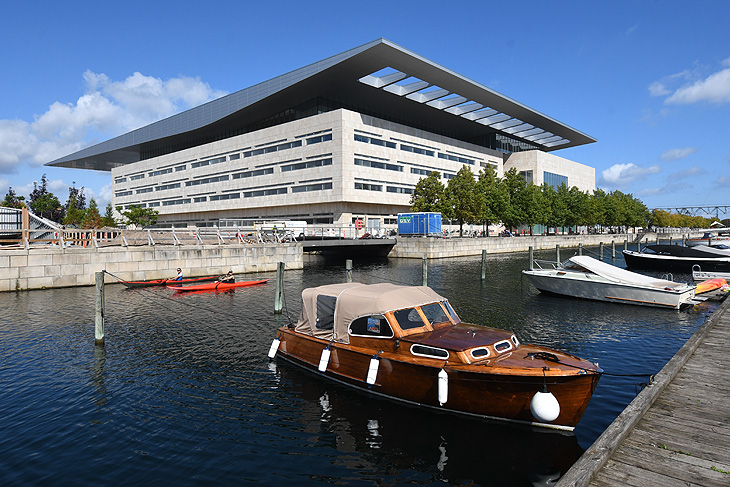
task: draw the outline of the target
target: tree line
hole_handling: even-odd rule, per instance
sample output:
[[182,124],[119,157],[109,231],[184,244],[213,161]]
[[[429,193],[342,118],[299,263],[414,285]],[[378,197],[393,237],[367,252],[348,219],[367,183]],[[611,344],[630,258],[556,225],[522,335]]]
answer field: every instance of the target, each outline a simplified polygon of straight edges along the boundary
[[61,204],[60,200],[53,193],[48,190],[48,182],[46,174],[43,174],[40,183],[33,181],[34,190],[30,193],[27,203],[24,196],[18,196],[11,186],[7,192],[0,206],[19,208],[28,207],[35,215],[68,227],[90,229],[108,227],[115,227],[121,223],[144,226],[156,223],[158,212],[150,209],[134,206],[125,211],[118,207],[117,211],[124,217],[120,222],[115,219],[111,202],[106,206],[104,216],[100,214],[98,206],[94,198],[90,199],[87,206],[84,187],[76,188],[75,181],[69,189],[69,195],[65,204]]
[[441,181],[440,173],[435,171],[425,178],[420,179],[410,199],[411,210],[415,212],[440,212],[443,218],[458,222],[461,236],[464,224],[487,226],[499,223],[512,230],[525,225],[533,235],[535,225],[543,225],[549,228],[586,227],[612,227],[625,231],[626,227],[671,226],[707,227],[712,221],[701,217],[668,218],[659,210],[649,211],[643,203],[632,195],[617,190],[609,192],[599,189],[590,193],[562,184],[557,188],[545,184],[538,186],[527,182],[515,168],[508,169],[503,178],[499,178],[492,167],[483,168],[476,177],[469,166],[464,166],[445,186]]

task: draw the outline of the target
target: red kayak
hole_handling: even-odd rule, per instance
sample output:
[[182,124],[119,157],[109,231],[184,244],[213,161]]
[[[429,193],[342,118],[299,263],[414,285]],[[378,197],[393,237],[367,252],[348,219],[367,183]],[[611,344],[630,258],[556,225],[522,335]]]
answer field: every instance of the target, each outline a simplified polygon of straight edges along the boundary
[[175,285],[189,283],[199,283],[213,281],[217,280],[219,278],[218,274],[213,276],[208,276],[193,278],[183,278],[182,280],[168,279],[159,279],[143,281],[119,281],[128,288],[148,287],[155,286],[161,286],[174,284]]
[[244,281],[231,283],[219,282],[210,283],[188,286],[179,286],[168,284],[168,288],[173,289],[178,292],[202,291],[217,290],[227,290],[236,288],[261,284],[268,282],[268,278],[263,280],[249,281]]

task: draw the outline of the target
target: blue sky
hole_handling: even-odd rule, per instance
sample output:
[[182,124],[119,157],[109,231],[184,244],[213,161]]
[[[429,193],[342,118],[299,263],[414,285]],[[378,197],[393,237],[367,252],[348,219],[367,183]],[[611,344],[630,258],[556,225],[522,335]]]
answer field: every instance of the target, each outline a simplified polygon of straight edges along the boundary
[[97,2],[11,2],[4,6],[0,40],[0,199],[12,188],[26,197],[45,172],[51,190],[64,203],[73,182],[103,207],[110,199],[110,173],[47,167],[46,162],[191,107],[382,37],[596,138],[599,142],[554,153],[596,168],[596,186],[608,191],[617,189],[640,198],[649,208],[691,205],[730,205],[730,1],[588,1],[346,2],[247,2],[220,0],[212,3],[158,1]]

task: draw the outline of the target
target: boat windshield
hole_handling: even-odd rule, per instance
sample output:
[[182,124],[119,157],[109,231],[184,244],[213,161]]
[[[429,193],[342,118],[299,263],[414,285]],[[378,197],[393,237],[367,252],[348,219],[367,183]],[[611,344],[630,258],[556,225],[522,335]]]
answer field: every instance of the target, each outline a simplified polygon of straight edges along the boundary
[[422,311],[431,325],[433,325],[445,322],[451,323],[450,322],[448,317],[439,303],[434,303],[426,305],[420,307]]
[[401,329],[405,330],[422,327],[426,325],[422,319],[416,308],[407,308],[401,310],[395,311],[393,314]]
[[446,300],[442,302],[442,303],[448,312],[454,322],[454,323],[458,324],[461,323],[461,320],[455,311],[447,300]]

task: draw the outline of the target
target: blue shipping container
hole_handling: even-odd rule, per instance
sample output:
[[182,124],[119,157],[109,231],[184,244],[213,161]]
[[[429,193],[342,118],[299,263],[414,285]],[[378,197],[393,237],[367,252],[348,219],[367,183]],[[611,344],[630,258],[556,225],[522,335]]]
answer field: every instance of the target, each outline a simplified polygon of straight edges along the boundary
[[435,212],[420,212],[416,213],[398,213],[398,231],[399,235],[428,235],[441,234],[441,213]]

